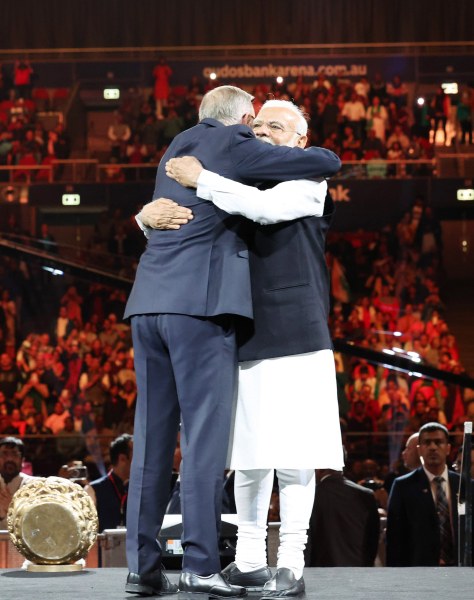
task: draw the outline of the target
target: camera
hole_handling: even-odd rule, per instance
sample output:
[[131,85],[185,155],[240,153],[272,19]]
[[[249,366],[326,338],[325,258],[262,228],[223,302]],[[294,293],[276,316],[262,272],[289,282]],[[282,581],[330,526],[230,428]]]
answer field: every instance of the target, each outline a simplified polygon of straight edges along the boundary
[[85,485],[88,483],[89,477],[87,466],[83,465],[82,461],[75,461],[68,465],[63,465],[60,470],[60,476],[70,480],[71,481],[80,485]]
[[384,486],[383,482],[377,481],[373,479],[369,478],[362,481],[360,483],[362,486],[372,490],[375,491],[383,488]]

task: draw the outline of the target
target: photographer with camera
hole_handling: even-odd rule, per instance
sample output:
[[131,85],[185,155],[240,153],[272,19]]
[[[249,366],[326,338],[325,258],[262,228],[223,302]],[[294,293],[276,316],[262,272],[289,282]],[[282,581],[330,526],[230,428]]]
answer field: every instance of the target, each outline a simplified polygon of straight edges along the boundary
[[360,485],[373,491],[379,509],[386,510],[388,501],[388,494],[384,486],[384,480],[379,475],[380,467],[376,461],[369,459],[365,459],[362,464],[362,470],[363,478],[357,482]]

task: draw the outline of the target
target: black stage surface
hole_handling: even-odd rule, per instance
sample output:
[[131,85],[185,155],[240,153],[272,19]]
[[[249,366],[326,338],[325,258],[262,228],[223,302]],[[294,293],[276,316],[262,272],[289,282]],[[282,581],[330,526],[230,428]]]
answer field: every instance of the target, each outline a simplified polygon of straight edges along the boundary
[[[305,570],[306,594],[300,598],[311,600],[471,600],[474,596],[474,568],[328,568],[322,569],[310,568]],[[110,600],[140,598],[134,595],[124,593],[124,586],[127,573],[126,569],[120,568],[86,569],[81,572],[65,574],[41,573],[29,573],[15,569],[0,569],[0,600]],[[168,596],[177,600],[190,600],[190,595]],[[248,600],[256,600],[262,596],[257,593],[251,593]],[[178,573],[172,572],[168,574],[172,581],[177,581]]]

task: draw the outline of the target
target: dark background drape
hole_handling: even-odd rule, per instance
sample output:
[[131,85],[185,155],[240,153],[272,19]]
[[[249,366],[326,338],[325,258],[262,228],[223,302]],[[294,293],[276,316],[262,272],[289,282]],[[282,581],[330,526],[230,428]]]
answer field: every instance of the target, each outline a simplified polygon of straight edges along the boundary
[[473,39],[474,0],[0,0],[0,49],[80,48],[101,47],[185,46],[281,44],[324,44],[469,41]]

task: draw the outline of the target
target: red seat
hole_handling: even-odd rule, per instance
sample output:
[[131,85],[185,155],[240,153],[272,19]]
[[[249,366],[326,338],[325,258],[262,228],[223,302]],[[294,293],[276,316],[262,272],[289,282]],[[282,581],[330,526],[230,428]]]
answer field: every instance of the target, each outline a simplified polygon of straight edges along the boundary
[[368,150],[364,152],[364,159],[366,160],[370,160],[378,158],[380,158],[380,155],[378,151],[374,150]]
[[344,150],[340,158],[344,161],[353,161],[357,160],[357,157],[356,153],[350,150]]
[[69,94],[69,88],[55,88],[53,92],[53,99],[64,99],[68,98]]
[[52,109],[61,111],[65,109],[70,92],[69,88],[55,88],[52,93],[52,102],[51,100]]
[[45,88],[36,88],[32,90],[32,98],[35,100],[49,100],[50,96],[49,91]]
[[174,86],[171,91],[172,91],[172,94],[178,97],[184,97],[187,93],[188,90],[186,86],[181,85],[179,86]]
[[25,99],[24,102],[25,107],[30,113],[35,112],[36,108],[36,105],[34,101],[30,99]]

